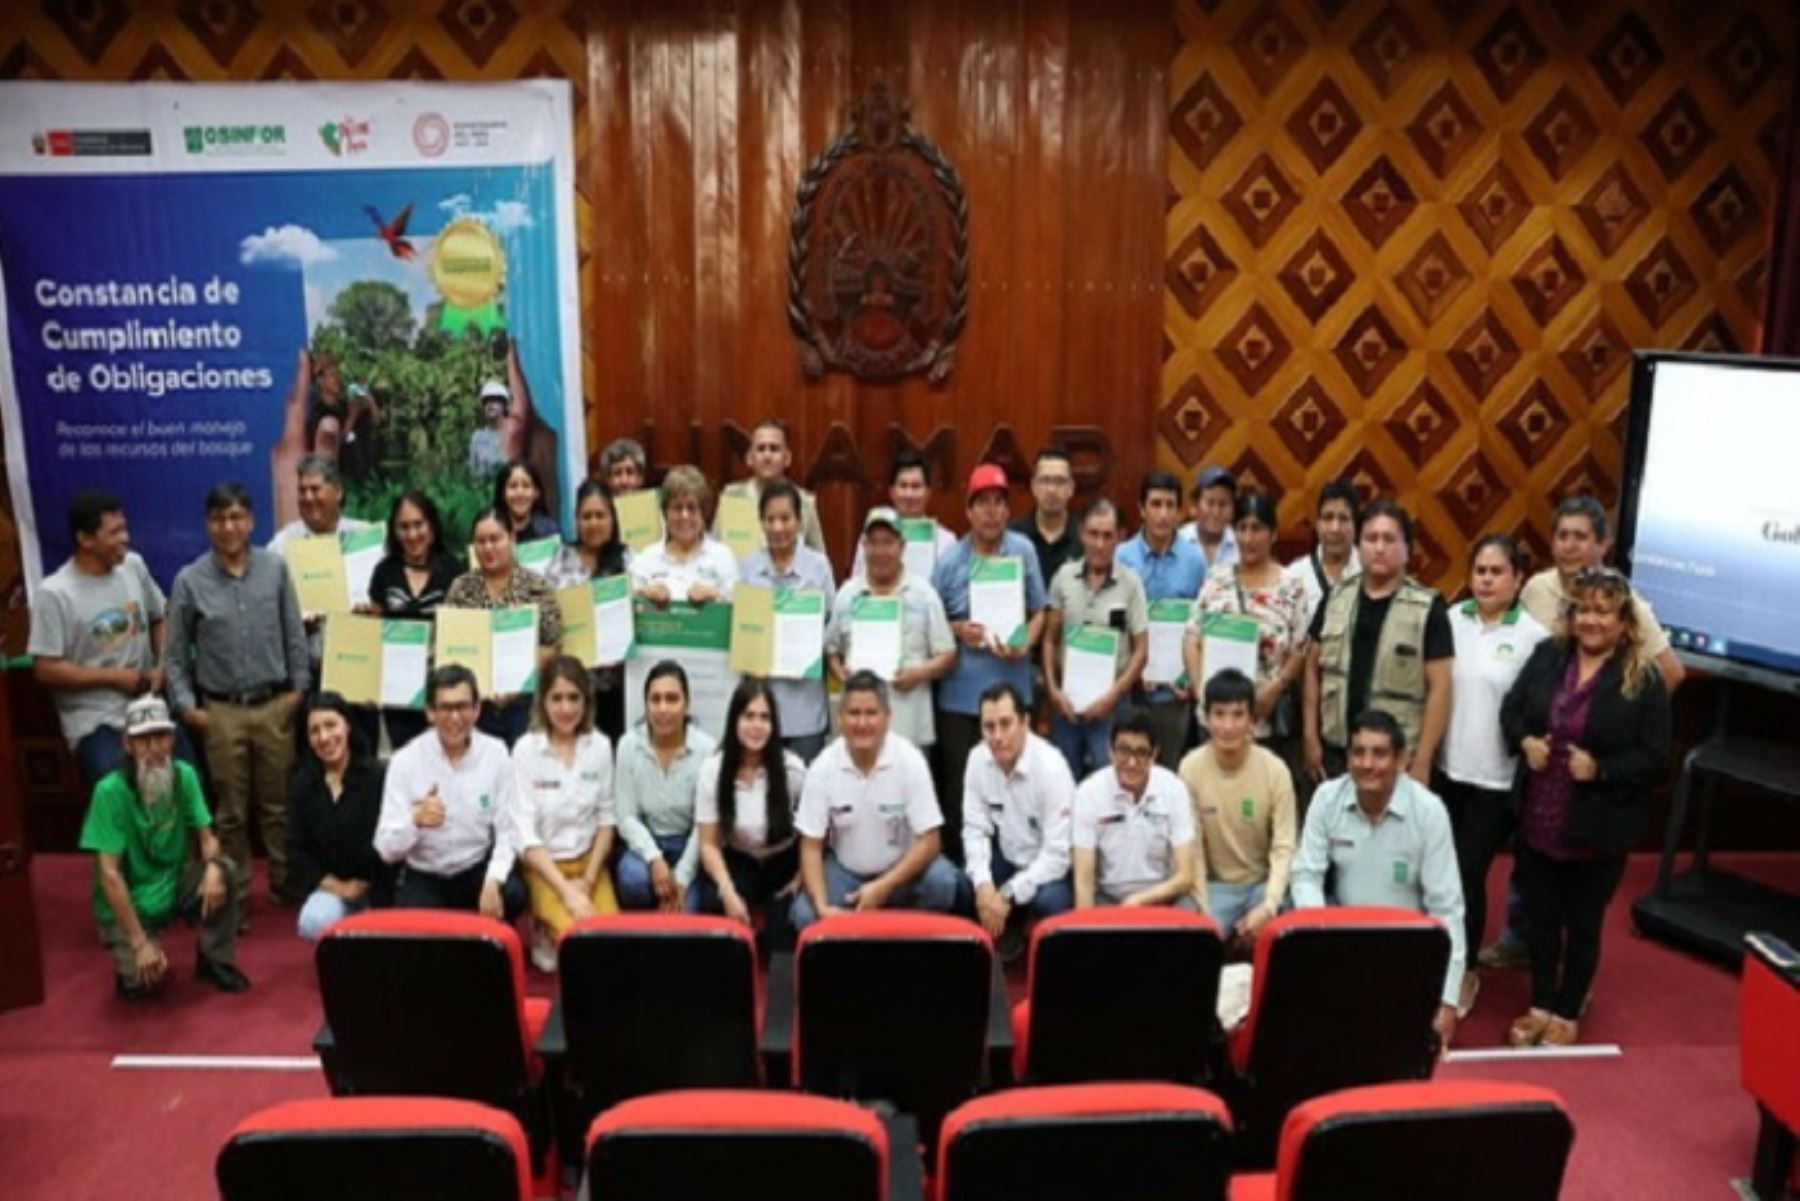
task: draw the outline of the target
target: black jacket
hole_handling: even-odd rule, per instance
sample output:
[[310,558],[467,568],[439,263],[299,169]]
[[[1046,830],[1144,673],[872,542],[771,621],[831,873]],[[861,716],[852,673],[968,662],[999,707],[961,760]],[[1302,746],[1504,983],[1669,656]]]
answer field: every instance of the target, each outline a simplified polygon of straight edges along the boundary
[[341,797],[334,803],[317,762],[308,755],[293,775],[290,783],[288,840],[289,862],[288,892],[297,900],[304,900],[328,874],[344,880],[381,881],[384,865],[373,847],[373,838],[380,812],[386,766],[371,757],[357,762],[346,772]]
[[[1604,854],[1623,855],[1633,848],[1647,825],[1654,788],[1664,777],[1670,757],[1671,725],[1669,698],[1659,674],[1652,669],[1635,698],[1626,698],[1621,691],[1623,676],[1617,657],[1604,666],[1591,703],[1581,748],[1594,757],[1599,775],[1590,782],[1576,782],[1565,834],[1572,843]],[[1506,744],[1517,752],[1524,737],[1541,737],[1548,731],[1551,705],[1575,649],[1551,639],[1539,643],[1504,700],[1501,717]],[[1522,810],[1530,771],[1522,756],[1513,794],[1515,808]]]

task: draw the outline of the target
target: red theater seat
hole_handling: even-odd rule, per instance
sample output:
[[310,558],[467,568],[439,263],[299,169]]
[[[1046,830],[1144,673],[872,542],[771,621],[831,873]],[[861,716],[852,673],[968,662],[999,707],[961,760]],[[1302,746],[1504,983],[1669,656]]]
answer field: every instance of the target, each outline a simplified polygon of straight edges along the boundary
[[541,1156],[549,1135],[541,1090],[542,1062],[534,1048],[551,1011],[548,999],[526,997],[523,953],[514,928],[477,914],[418,910],[373,910],[339,921],[320,939],[315,956],[327,1026],[319,1038],[328,1084],[334,1094],[456,1097],[495,1106],[519,1117]]
[[1740,997],[1740,1059],[1742,1083],[1758,1105],[1760,1125],[1752,1178],[1758,1197],[1779,1198],[1786,1187],[1800,1188],[1800,1164],[1796,1164],[1796,1135],[1800,1130],[1800,957],[1784,942],[1768,934],[1753,933],[1747,937]]
[[383,1098],[292,1101],[255,1114],[235,1128],[217,1157],[215,1172],[223,1201],[313,1201],[326,1197],[347,1201],[385,1201],[399,1197],[428,1197],[451,1201],[526,1201],[533,1196],[527,1143],[518,1121],[509,1114],[472,1102],[434,1098]]
[[681,1201],[690,1197],[714,1201],[886,1201],[890,1147],[883,1127],[873,1114],[841,1101],[790,1093],[718,1090],[663,1093],[622,1102],[599,1117],[588,1132],[586,1195],[611,1201]]
[[928,1139],[945,1113],[974,1094],[982,1086],[994,972],[991,940],[979,926],[959,918],[929,913],[885,912],[836,916],[815,923],[802,933],[795,955],[794,1080],[805,1091],[863,1101],[885,1101],[917,1119]]
[[1436,1045],[1432,1022],[1440,1002],[1450,949],[1449,935],[1438,921],[1409,910],[1369,907],[1336,907],[1293,911],[1270,921],[1256,941],[1250,1011],[1231,1041],[1232,1058],[1240,1078],[1232,1098],[1241,1164],[1260,1167],[1272,1162],[1276,1137],[1289,1110],[1305,1100],[1344,1088],[1429,1077],[1435,1065]]
[[1575,1132],[1559,1096],[1549,1090],[1526,1085],[1458,1081],[1383,1085],[1347,1090],[1311,1100],[1293,1110],[1282,1127],[1276,1172],[1235,1178],[1231,1201],[1343,1201],[1348,1198],[1378,1198],[1385,1201],[1556,1201]]
[[1014,1076],[1025,1083],[1053,1083],[1139,1079],[1203,1085],[1209,1080],[1217,1035],[1216,1004],[1223,950],[1218,928],[1208,917],[1169,908],[1104,908],[1065,913],[1036,925],[1030,947],[1027,999],[1014,1008]]
[[937,1201],[1086,1201],[1102,1198],[1136,1201],[1224,1201],[1231,1162],[1231,1120],[1223,1102],[1211,1093],[1185,1086],[1157,1083],[1065,1085],[1015,1089],[979,1098],[955,1109],[942,1124],[935,1177]]
[[562,1040],[558,1106],[565,1158],[578,1158],[580,1137],[601,1110],[638,1095],[674,1089],[755,1087],[759,1084],[757,966],[753,933],[745,926],[722,917],[634,913],[597,917],[578,922],[567,931],[559,946],[559,1003],[554,1024]]

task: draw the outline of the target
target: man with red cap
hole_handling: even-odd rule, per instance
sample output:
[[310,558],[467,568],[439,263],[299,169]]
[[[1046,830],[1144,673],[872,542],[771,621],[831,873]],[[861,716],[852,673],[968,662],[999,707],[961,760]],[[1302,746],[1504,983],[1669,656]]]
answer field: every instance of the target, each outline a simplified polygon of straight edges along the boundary
[[[1041,632],[1046,596],[1038,557],[1029,537],[1008,528],[1010,516],[1009,482],[1001,466],[983,463],[973,469],[966,492],[970,532],[939,558],[932,582],[942,601],[958,646],[955,665],[938,684],[936,724],[945,852],[961,865],[962,791],[967,756],[981,740],[980,696],[991,684],[1010,682],[1030,707],[1032,695],[1031,651]],[[1013,630],[991,629],[972,619],[971,576],[985,588],[1007,588],[1014,573],[1005,560],[1018,559],[1017,581],[1023,597],[1022,623]]]

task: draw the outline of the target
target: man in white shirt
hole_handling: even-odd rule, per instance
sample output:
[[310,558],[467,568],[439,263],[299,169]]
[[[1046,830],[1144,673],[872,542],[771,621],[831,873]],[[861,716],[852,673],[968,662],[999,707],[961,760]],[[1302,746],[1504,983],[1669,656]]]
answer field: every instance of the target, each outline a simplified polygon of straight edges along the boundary
[[940,852],[943,820],[924,756],[903,738],[889,735],[890,715],[886,684],[870,671],[854,673],[844,685],[839,720],[842,733],[809,768],[794,824],[799,833],[802,887],[792,906],[793,927],[801,930],[819,918],[850,911],[904,908],[949,912],[957,900],[958,872]]
[[1074,781],[1065,758],[1053,745],[1030,730],[1030,716],[1016,687],[1001,681],[985,690],[979,701],[983,742],[970,753],[965,772],[964,841],[967,874],[974,887],[976,914],[991,937],[1001,940],[1016,907],[1023,907],[1040,920],[1071,909],[1073,898],[1069,869]]
[[1076,790],[1072,833],[1075,906],[1079,909],[1102,905],[1139,906],[1170,905],[1193,910],[1195,839],[1192,805],[1186,788],[1174,773],[1154,763],[1155,747],[1152,727],[1146,715],[1134,712],[1113,725],[1111,736],[1112,765],[1089,776]]
[[[319,454],[309,454],[300,459],[296,469],[299,518],[281,527],[269,541],[267,549],[278,554],[284,554],[289,541],[305,537],[334,536],[342,532],[368,529],[371,523],[342,514],[343,490],[338,466],[330,457]],[[352,604],[367,601],[368,597],[350,597]]]
[[428,716],[433,726],[395,754],[389,763],[374,846],[385,862],[400,866],[394,894],[396,907],[477,910],[487,916],[511,921],[526,909],[527,891],[515,868],[516,851],[512,829],[514,771],[504,742],[473,729],[480,701],[475,675],[460,664],[435,668],[427,685]]

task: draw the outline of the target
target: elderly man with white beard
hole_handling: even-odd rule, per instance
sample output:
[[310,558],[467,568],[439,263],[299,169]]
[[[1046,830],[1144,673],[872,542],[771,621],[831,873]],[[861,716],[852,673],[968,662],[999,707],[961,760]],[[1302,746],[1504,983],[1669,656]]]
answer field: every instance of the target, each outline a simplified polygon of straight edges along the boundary
[[[97,855],[93,901],[102,941],[114,957],[117,990],[122,999],[137,1000],[159,993],[168,975],[168,957],[161,940],[164,930],[178,913],[200,923],[196,977],[227,993],[244,993],[251,984],[235,964],[239,903],[231,864],[222,854],[194,767],[173,758],[174,725],[164,701],[147,695],[132,702],[126,709],[124,739],[127,761],[96,785],[79,844]],[[198,843],[199,859],[189,860],[190,845]]]

